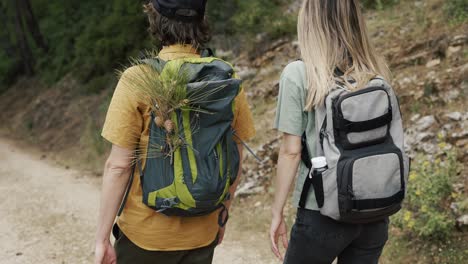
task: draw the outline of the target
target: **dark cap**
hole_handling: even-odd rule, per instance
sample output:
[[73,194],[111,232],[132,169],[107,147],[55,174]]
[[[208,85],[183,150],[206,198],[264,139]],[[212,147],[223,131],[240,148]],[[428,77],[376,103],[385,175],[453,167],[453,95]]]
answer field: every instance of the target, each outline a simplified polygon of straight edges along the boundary
[[186,22],[199,21],[204,18],[205,8],[207,0],[151,0],[156,10],[162,15],[168,18],[180,21]]

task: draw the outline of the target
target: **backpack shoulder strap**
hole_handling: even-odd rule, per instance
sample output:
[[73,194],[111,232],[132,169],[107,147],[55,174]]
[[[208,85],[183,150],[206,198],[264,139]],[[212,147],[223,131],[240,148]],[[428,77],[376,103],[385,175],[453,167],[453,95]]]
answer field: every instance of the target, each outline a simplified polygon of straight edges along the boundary
[[167,62],[157,57],[155,58],[149,58],[141,59],[140,62],[144,64],[148,65],[154,68],[157,72],[161,73],[163,70]]
[[210,48],[205,48],[201,50],[200,55],[202,58],[209,57],[214,57],[215,55],[212,49]]

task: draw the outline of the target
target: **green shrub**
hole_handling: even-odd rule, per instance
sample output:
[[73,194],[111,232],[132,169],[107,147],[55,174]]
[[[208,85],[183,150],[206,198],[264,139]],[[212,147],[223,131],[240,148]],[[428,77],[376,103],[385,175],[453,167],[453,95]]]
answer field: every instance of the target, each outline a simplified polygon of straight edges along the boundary
[[[127,62],[128,57],[137,55],[140,50],[145,50],[151,46],[149,37],[146,30],[147,24],[142,8],[143,1],[114,0],[74,1],[48,0],[35,0],[33,6],[43,34],[48,40],[50,48],[48,54],[38,56],[37,71],[43,79],[50,84],[54,83],[70,72],[77,73],[77,78],[83,83],[84,91],[96,92],[99,87],[107,87],[101,83],[106,78],[102,77]],[[39,55],[37,50],[35,55]]]
[[[449,205],[456,195],[452,189],[452,184],[455,182],[460,166],[458,162],[455,150],[447,150],[444,154],[434,160],[430,157],[421,155],[417,156],[412,166],[412,170],[410,173],[406,199],[403,207],[404,209],[393,217],[394,224],[401,229],[406,234],[423,238],[432,238],[440,240],[446,239],[450,234],[454,226],[454,218],[450,212]],[[445,143],[438,144],[443,149],[447,148]]]
[[6,89],[15,79],[15,75],[17,74],[18,66],[18,61],[6,55],[3,50],[0,49],[0,93]]
[[456,23],[460,23],[463,22],[468,19],[468,1],[466,0],[446,0],[444,4],[444,10],[446,14],[447,17],[451,20]]
[[215,35],[221,35],[225,37],[221,46],[225,46],[228,43],[233,43],[233,47],[227,48],[242,49],[249,49],[253,47],[257,40],[256,35],[262,34],[264,40],[271,40],[286,36],[293,36],[296,34],[297,14],[284,12],[292,0],[251,0],[247,1],[241,0],[233,1],[214,1],[208,2],[208,15],[209,21]]
[[[290,35],[296,33],[295,26],[295,20],[296,14],[284,14],[284,7],[291,1],[281,0],[251,0],[249,1],[238,1],[238,10],[232,19],[233,25],[238,32],[246,34],[256,34],[265,32],[267,34],[277,36],[284,34]],[[291,23],[294,27],[291,32]]]

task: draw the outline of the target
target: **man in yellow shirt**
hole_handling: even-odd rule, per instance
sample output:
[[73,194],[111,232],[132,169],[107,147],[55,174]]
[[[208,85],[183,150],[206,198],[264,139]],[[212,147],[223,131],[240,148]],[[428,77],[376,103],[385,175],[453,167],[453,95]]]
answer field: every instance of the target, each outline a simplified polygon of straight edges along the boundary
[[[110,242],[110,233],[132,171],[132,164],[134,156],[134,150],[138,147],[145,149],[148,143],[149,134],[149,125],[152,121],[150,107],[138,99],[131,82],[139,75],[138,67],[131,67],[124,72],[115,90],[108,112],[102,133],[102,136],[113,144],[111,152],[105,166],[103,182],[100,213],[96,238],[95,263],[142,264],[146,263],[179,264],[192,263],[197,264],[211,263],[215,246],[223,241],[224,229],[218,225],[219,210],[207,215],[192,217],[167,216],[157,212],[143,203],[140,177],[134,177],[122,213],[117,222],[118,237],[113,248]],[[196,58],[201,56],[198,47],[203,46],[210,38],[204,15],[206,0],[155,0],[144,6],[150,22],[150,31],[164,46],[157,57],[165,61],[183,58]],[[255,133],[253,126],[252,117],[244,92],[241,90],[235,100],[235,111],[232,126],[240,140],[247,140],[253,137]],[[240,176],[231,186],[229,192],[233,198]],[[238,150],[242,157],[242,144],[238,143]],[[224,204],[229,210],[230,200]],[[134,175],[139,175],[137,167]],[[240,163],[239,174],[242,170]]]

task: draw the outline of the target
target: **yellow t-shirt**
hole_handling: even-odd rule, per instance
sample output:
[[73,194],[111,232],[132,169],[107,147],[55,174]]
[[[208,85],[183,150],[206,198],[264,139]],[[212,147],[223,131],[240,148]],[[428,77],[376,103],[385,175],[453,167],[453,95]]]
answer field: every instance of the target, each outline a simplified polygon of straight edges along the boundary
[[[124,209],[117,222],[121,230],[133,243],[146,250],[169,251],[194,249],[206,246],[213,242],[219,229],[218,222],[218,211],[205,216],[195,217],[169,217],[156,212],[142,203],[142,189],[140,184],[139,173],[137,168]],[[137,147],[138,141],[140,149],[146,149],[148,143],[150,118],[150,110],[148,106],[143,104],[136,95],[135,89],[131,84],[131,80],[138,77],[138,67],[134,66],[124,72],[115,90],[106,118],[102,133],[103,137],[115,145],[133,150]],[[247,140],[253,137],[255,133],[251,113],[243,89],[235,99],[235,110],[233,124],[236,134],[243,140]],[[164,60],[171,60],[180,58],[200,56],[195,49],[185,45],[173,45],[162,49],[158,56]]]

